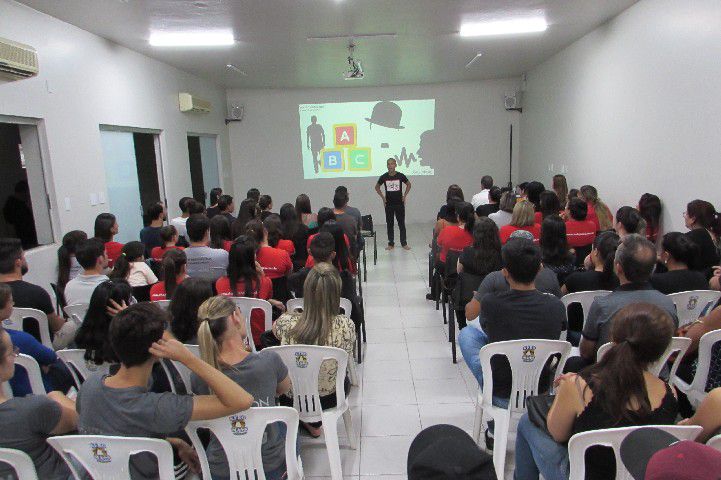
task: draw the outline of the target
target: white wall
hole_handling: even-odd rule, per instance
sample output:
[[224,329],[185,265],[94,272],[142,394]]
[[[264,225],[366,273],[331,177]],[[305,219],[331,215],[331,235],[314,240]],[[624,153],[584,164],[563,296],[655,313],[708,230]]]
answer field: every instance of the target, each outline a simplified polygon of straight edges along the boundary
[[[459,183],[468,199],[480,190],[480,177],[490,173],[498,183],[508,183],[508,132],[510,123],[514,123],[514,138],[518,139],[518,113],[503,110],[503,94],[517,89],[520,79],[505,79],[479,82],[392,87],[281,90],[228,90],[228,101],[239,101],[245,105],[245,120],[230,125],[230,147],[234,173],[234,191],[242,198],[248,189],[255,186],[273,197],[276,211],[285,202],[294,203],[297,194],[308,193],[315,212],[322,206],[331,206],[335,186],[342,184],[348,186],[352,205],[360,208],[363,214],[371,213],[376,223],[385,223],[382,205],[374,190],[376,178],[352,178],[304,180],[300,155],[301,143],[298,114],[298,104],[361,101],[421,99],[432,98],[436,99],[435,130],[441,133],[444,161],[434,161],[435,176],[417,176],[410,178],[413,186],[406,212],[408,223],[429,221],[434,219],[440,205],[445,202],[445,191],[450,184]],[[514,139],[514,158],[518,149]]]
[[[6,0],[0,0],[0,36],[33,46],[38,50],[40,73],[37,78],[0,84],[0,115],[4,115],[42,119],[41,132],[46,146],[50,199],[54,212],[56,242],[66,232],[73,229],[81,229],[91,233],[95,215],[109,209],[107,205],[90,206],[89,193],[103,192],[107,198],[99,128],[100,124],[123,126],[160,130],[161,149],[166,191],[171,214],[178,214],[177,200],[191,192],[186,134],[190,132],[219,135],[225,178],[221,180],[227,189],[232,189],[227,132],[224,122],[226,106],[224,89],[167,65],[156,61],[20,4]],[[194,115],[179,113],[177,93],[188,91],[212,102],[215,111],[208,115]],[[70,198],[71,210],[65,211],[65,197]],[[43,263],[36,268],[55,270]],[[33,251],[28,256],[33,270]]]
[[[684,230],[682,214],[687,202],[695,198],[707,199],[721,209],[721,191],[719,187],[721,133],[717,116],[721,109],[721,28],[721,3],[716,0],[642,0],[604,26],[600,27],[528,73],[521,125],[521,178],[537,178],[548,184],[553,173],[558,173],[561,165],[567,165],[569,185],[594,184],[613,210],[622,205],[635,205],[643,192],[657,193],[664,204],[664,230]],[[554,164],[554,171],[549,173],[548,164]]]

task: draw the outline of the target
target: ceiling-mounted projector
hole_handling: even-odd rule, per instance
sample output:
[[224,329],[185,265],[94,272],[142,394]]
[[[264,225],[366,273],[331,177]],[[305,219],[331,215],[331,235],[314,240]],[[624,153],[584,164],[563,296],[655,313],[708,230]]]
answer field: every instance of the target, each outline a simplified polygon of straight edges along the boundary
[[345,80],[356,80],[364,78],[364,74],[362,68],[361,62],[353,58],[353,53],[355,45],[351,42],[348,47],[349,55],[347,59],[348,63],[348,70],[342,74]]

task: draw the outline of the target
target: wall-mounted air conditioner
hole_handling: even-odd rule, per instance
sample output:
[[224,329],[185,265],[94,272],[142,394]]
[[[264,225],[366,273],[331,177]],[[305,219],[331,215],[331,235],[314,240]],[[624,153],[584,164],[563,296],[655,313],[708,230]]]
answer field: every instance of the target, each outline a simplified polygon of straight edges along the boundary
[[38,74],[38,67],[37,54],[35,49],[29,46],[6,39],[0,37],[0,78],[11,80],[15,80],[32,77]]
[[181,112],[189,112],[210,113],[212,110],[212,105],[209,101],[197,98],[189,93],[179,93],[179,106]]

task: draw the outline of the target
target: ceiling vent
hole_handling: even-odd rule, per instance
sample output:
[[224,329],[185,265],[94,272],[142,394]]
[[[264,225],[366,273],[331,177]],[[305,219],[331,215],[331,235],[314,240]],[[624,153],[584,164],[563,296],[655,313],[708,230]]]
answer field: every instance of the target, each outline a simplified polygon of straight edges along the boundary
[[199,98],[194,96],[189,93],[179,93],[179,106],[181,112],[186,112],[209,113],[212,111],[212,106],[211,102]]
[[27,45],[0,38],[0,77],[10,80],[15,80],[27,78],[34,76],[38,74],[38,67],[37,54],[35,49]]

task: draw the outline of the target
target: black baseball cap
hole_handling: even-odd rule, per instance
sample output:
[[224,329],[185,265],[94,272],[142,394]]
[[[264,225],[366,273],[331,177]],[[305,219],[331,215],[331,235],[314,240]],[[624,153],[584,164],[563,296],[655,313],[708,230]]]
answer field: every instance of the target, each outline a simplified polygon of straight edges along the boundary
[[429,427],[421,431],[416,437],[409,448],[407,470],[409,480],[497,480],[492,458],[489,454],[480,450],[478,446],[466,432],[456,426],[443,424]]

